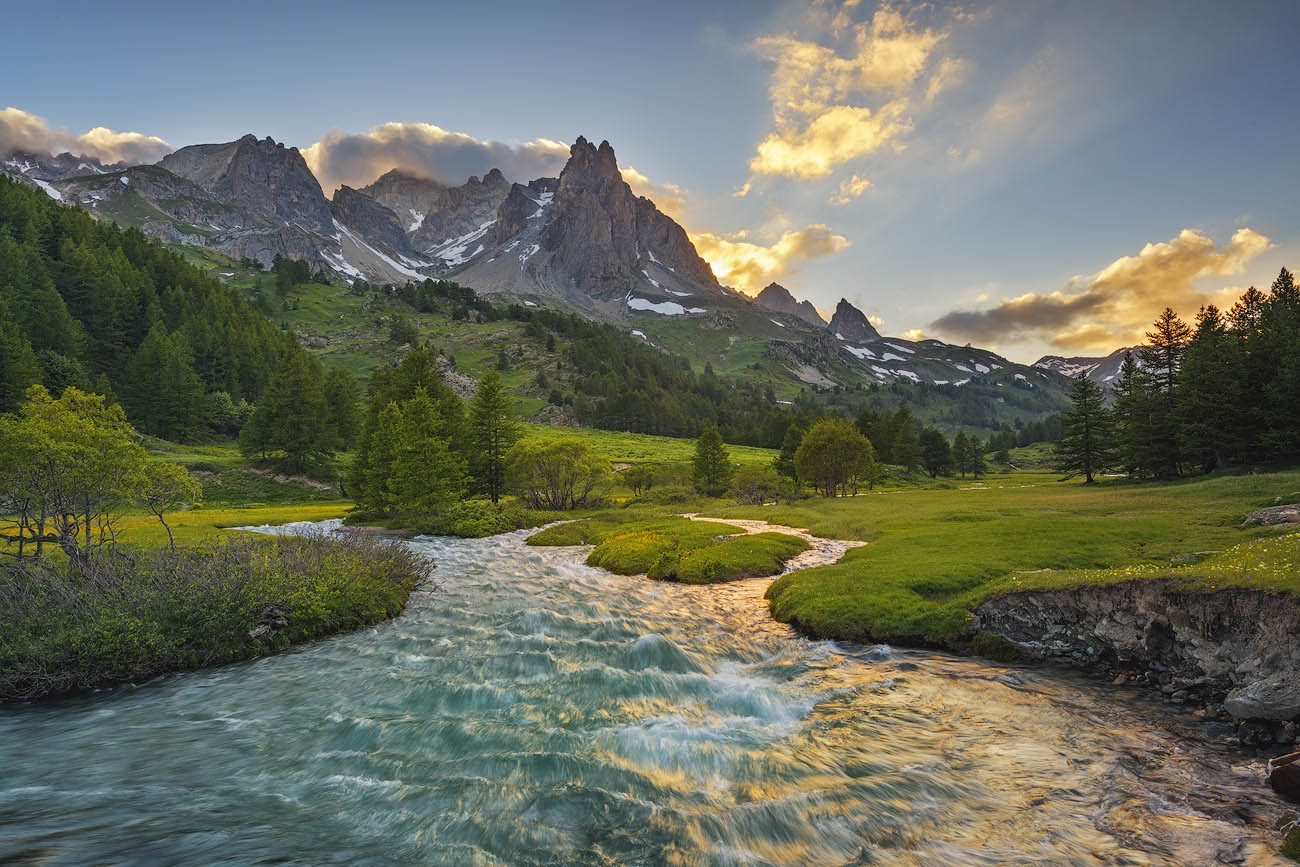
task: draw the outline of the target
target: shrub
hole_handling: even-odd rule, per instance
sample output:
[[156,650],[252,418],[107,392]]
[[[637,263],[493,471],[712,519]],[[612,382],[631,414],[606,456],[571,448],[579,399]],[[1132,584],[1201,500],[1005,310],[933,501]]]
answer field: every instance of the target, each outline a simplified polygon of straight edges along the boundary
[[486,500],[468,500],[452,504],[437,516],[417,526],[419,532],[435,534],[451,535],[468,538],[479,538],[537,526],[553,520],[555,516],[551,513],[531,510],[514,503],[502,503],[494,504]]
[[370,625],[400,613],[410,592],[427,576],[430,565],[405,545],[356,537],[279,537],[272,539],[242,535],[204,546],[150,552],[135,563],[122,555],[95,558],[74,577],[52,562],[18,564],[0,574],[0,700],[25,700],[147,679],[159,674],[261,656],[303,641]]
[[586,443],[575,439],[529,440],[517,443],[506,457],[508,483],[530,507],[536,509],[569,510],[589,505],[599,488],[609,476],[609,459],[593,451]]
[[749,505],[759,505],[777,500],[784,499],[783,494],[791,487],[788,480],[784,478],[773,469],[766,466],[747,466],[736,473],[731,484],[730,493],[739,503]]

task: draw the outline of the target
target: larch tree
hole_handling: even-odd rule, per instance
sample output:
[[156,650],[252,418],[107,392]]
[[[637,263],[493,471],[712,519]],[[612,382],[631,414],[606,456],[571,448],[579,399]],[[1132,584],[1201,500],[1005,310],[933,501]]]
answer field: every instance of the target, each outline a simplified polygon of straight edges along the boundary
[[494,370],[488,372],[479,383],[478,389],[468,407],[468,437],[470,445],[470,472],[479,491],[486,494],[495,505],[505,490],[506,456],[520,438],[520,427],[514,416],[514,404],[499,373]]
[[1096,476],[1110,467],[1114,460],[1113,432],[1110,411],[1106,409],[1102,389],[1085,374],[1079,374],[1071,393],[1072,408],[1064,414],[1064,437],[1055,444],[1056,465],[1059,471],[1072,475],[1084,474],[1086,484],[1093,484]]

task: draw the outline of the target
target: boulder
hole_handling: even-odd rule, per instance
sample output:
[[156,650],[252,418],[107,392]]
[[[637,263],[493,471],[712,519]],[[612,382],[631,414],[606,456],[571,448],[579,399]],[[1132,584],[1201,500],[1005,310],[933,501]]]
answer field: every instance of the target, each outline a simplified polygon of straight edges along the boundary
[[1280,795],[1294,801],[1300,802],[1300,750],[1270,760],[1268,764],[1268,781],[1272,788]]
[[1260,525],[1300,524],[1300,504],[1288,504],[1256,510],[1246,515],[1243,526]]
[[1290,720],[1300,717],[1300,682],[1293,677],[1276,675],[1235,689],[1228,693],[1224,706],[1225,710],[1237,719],[1248,719],[1282,721]]

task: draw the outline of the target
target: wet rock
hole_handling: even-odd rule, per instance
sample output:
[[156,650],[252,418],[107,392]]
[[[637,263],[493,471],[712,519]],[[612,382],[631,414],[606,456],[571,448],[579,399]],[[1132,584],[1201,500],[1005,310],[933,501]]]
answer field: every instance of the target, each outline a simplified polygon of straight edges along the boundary
[[1268,764],[1268,781],[1271,787],[1280,795],[1294,801],[1300,802],[1300,750],[1270,760]]
[[1179,704],[1183,704],[1187,702],[1189,693],[1185,690],[1180,690],[1170,694],[1170,700],[1174,703]]
[[1238,719],[1252,719],[1284,721],[1300,717],[1300,682],[1289,674],[1277,675],[1242,686],[1229,692],[1224,704],[1226,710]]
[[1273,733],[1272,726],[1267,722],[1255,720],[1246,720],[1237,725],[1237,736],[1239,743],[1243,746],[1252,747],[1271,746],[1273,742]]

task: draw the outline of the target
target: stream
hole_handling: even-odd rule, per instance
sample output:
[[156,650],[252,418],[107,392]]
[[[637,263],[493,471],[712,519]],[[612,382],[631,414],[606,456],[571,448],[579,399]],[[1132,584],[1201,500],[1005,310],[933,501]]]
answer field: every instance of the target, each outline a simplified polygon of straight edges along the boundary
[[585,548],[528,548],[523,531],[479,540],[420,537],[408,543],[438,562],[432,587],[414,593],[404,614],[393,621],[268,658],[49,703],[0,709],[0,863],[55,865],[113,864],[816,865],[1277,865],[1278,822],[1291,811],[1262,784],[1263,762],[1230,747],[1230,730],[1146,697],[1050,669],[1009,667],[937,653],[807,640],[769,617],[763,595],[770,578],[699,587],[617,576],[582,564]]

